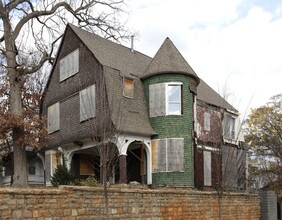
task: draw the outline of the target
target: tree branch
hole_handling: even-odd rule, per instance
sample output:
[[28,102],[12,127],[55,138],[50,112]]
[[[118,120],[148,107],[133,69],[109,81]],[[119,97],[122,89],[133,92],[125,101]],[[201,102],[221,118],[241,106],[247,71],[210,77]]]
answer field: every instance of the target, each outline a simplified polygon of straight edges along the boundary
[[18,36],[23,26],[30,20],[34,18],[38,18],[38,17],[50,15],[55,13],[58,8],[63,7],[75,16],[78,12],[84,10],[89,7],[97,1],[92,0],[91,1],[83,6],[81,6],[74,10],[72,8],[68,3],[64,2],[60,2],[56,4],[49,10],[37,11],[33,11],[25,17],[21,19],[17,25],[16,26],[14,32],[13,37],[15,40]]

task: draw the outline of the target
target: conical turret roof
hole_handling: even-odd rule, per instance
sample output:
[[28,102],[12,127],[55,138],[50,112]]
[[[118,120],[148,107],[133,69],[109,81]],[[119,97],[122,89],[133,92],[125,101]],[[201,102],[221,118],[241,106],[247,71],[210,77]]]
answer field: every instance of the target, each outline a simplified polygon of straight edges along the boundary
[[167,37],[154,57],[144,73],[142,77],[144,79],[151,76],[160,74],[165,73],[179,73],[191,76],[194,77],[199,83],[199,79],[197,75],[178,50],[170,39]]

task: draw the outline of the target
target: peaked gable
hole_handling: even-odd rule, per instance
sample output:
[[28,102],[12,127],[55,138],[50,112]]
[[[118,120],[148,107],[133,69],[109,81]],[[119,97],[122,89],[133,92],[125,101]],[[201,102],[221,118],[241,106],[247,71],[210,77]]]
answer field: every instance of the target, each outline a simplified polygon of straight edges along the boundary
[[214,90],[201,79],[200,78],[200,82],[197,88],[197,99],[213,105],[229,110],[231,110],[235,112],[239,112],[230,104],[221,96]]
[[128,75],[132,74],[137,76],[141,76],[150,62],[151,58],[141,53],[136,51],[132,52],[130,48],[124,46],[103,38],[97,35],[84,30],[73,25],[69,24],[68,26],[70,27],[83,42],[93,54],[102,65],[107,66],[120,71],[124,75]]
[[170,39],[166,38],[165,40],[147,68],[142,77],[144,79],[153,75],[164,73],[182,73],[186,75],[194,77],[198,82],[198,77],[197,75],[181,54]]

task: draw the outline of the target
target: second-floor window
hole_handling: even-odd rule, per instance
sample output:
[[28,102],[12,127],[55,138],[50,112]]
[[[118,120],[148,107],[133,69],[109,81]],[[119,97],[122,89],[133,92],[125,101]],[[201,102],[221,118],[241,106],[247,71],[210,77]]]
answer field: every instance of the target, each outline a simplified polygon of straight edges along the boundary
[[81,122],[91,118],[95,117],[95,85],[92,85],[84,89],[79,92],[80,102],[80,120]]
[[79,69],[79,49],[76,49],[76,50],[67,55],[60,60],[60,82],[74,75],[74,74],[78,73]]
[[234,117],[230,115],[225,115],[225,121],[224,130],[224,134],[223,134],[225,138],[234,140],[235,138],[235,123],[236,121]]
[[123,96],[127,97],[128,98],[133,98],[134,94],[134,83],[133,79],[128,79],[130,78],[123,77]]
[[181,85],[168,84],[167,87],[167,115],[180,115],[181,113]]
[[149,109],[150,117],[153,117],[169,115],[181,115],[182,113],[182,83],[181,83],[175,82],[177,83],[163,83],[153,84],[149,86]]
[[210,115],[211,117],[210,113],[206,112],[204,114],[204,130],[206,131],[210,131]]
[[49,134],[54,132],[60,130],[60,103],[58,102],[48,107],[47,113],[48,127],[48,132]]

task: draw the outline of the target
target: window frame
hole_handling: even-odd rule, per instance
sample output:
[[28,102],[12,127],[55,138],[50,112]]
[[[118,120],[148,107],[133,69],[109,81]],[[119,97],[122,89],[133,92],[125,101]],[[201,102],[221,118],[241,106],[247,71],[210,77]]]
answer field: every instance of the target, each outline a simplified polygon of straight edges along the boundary
[[[153,170],[154,173],[158,173],[177,172],[184,172],[185,167],[184,166],[185,160],[184,156],[185,146],[184,138],[168,138],[164,139],[156,139],[157,143],[157,157],[158,159],[157,164],[157,168]],[[175,149],[175,145],[169,145],[169,142],[173,142],[174,141],[180,141],[181,145],[181,149],[176,149],[179,151],[183,151],[179,153],[178,154],[176,150],[173,155],[171,154],[171,150]],[[170,161],[174,161],[174,156],[178,155],[179,157],[179,162],[180,163],[172,165],[174,164]],[[160,155],[164,155],[161,158]]]
[[204,114],[204,131],[210,131],[211,129],[211,113],[205,111]]
[[[168,82],[170,83],[166,83],[165,88],[165,97],[166,101],[165,102],[166,106],[165,107],[166,111],[166,115],[182,115],[183,113],[183,106],[182,108],[183,102],[183,90],[182,92],[183,83],[181,82]],[[180,95],[178,102],[173,101],[172,103],[171,102],[169,99],[169,87],[173,87],[171,86],[179,87],[179,97]],[[168,111],[170,110],[169,107],[170,103],[172,104],[180,104],[179,105],[179,113],[172,113]]]
[[[47,112],[47,126],[48,134],[50,134],[60,130],[60,102],[57,102],[53,104],[49,106],[48,105]],[[54,118],[58,118],[57,119],[56,123],[52,123],[54,120]],[[54,115],[55,114],[57,115]]]
[[[93,84],[79,91],[79,108],[80,122],[83,122],[92,118],[95,118],[96,114],[96,88],[95,84]],[[92,107],[93,111],[88,110],[87,112],[88,107]],[[90,98],[89,102],[87,102],[88,100],[86,99]],[[91,96],[88,96],[89,94],[90,91]],[[92,91],[93,93],[91,93]],[[93,95],[94,94],[94,97]],[[84,111],[86,112],[83,112]]]
[[[62,82],[67,79],[79,72],[79,48],[77,48],[59,60],[59,81]],[[66,64],[71,64],[69,65]],[[71,71],[72,70],[74,71]]]
[[[123,81],[122,79],[123,87],[123,95],[124,97],[133,99],[134,95],[134,79],[131,79],[133,78],[123,76]],[[128,88],[131,86],[133,88]],[[128,81],[128,85],[127,83],[126,81]],[[130,84],[129,82],[130,80]]]
[[236,138],[236,117],[230,114],[226,114],[225,117],[225,122],[224,126],[225,134],[223,134],[226,139],[231,140],[235,140]]

